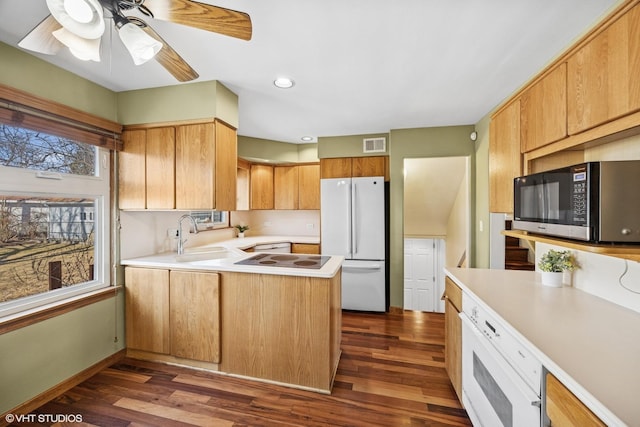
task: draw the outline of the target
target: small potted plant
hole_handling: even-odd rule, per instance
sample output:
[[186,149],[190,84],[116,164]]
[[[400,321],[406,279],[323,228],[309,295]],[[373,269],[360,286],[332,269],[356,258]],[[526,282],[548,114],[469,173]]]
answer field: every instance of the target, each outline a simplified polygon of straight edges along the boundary
[[249,229],[249,226],[247,225],[235,225],[235,229],[236,227],[238,230],[238,238],[243,238],[244,236],[244,232]]
[[542,282],[544,285],[556,287],[561,287],[563,283],[563,275],[564,271],[573,271],[577,266],[574,258],[570,251],[558,251],[551,249],[539,259],[538,266],[542,275]]

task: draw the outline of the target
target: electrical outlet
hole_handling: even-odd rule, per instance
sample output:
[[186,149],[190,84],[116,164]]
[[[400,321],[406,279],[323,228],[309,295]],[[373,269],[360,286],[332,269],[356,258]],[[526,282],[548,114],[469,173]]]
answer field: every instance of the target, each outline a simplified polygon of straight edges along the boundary
[[314,229],[314,225],[313,223],[310,223],[306,224],[307,229],[311,229],[310,230]]
[[176,228],[171,228],[167,229],[167,236],[171,238],[177,238],[178,236],[178,229]]
[[270,227],[272,226],[272,222],[268,221],[267,221],[263,223],[264,227]]

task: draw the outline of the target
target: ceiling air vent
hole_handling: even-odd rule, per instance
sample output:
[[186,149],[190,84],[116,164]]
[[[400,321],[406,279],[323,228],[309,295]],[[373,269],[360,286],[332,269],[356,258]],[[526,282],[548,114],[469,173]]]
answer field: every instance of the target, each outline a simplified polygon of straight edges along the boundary
[[386,152],[386,137],[379,137],[377,138],[363,138],[363,153]]

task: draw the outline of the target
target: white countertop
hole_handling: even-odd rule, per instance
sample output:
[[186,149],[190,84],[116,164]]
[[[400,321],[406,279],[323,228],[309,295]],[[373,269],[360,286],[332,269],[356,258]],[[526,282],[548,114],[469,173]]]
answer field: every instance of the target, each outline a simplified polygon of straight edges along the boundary
[[524,271],[450,268],[445,271],[464,291],[474,297],[489,311],[505,321],[505,325],[541,362],[554,375],[609,426],[640,426],[640,314],[580,290],[569,287],[554,288],[541,285],[539,273]]
[[247,253],[242,250],[259,244],[282,243],[282,242],[315,244],[319,243],[319,237],[299,236],[258,236],[239,239],[233,239],[214,243],[194,248],[186,248],[184,256],[179,256],[174,252],[169,252],[121,260],[122,265],[152,268],[179,269],[210,271],[227,271],[264,274],[327,278],[335,276],[342,264],[344,258],[340,256],[332,256],[320,269],[281,267],[254,265],[237,265],[236,262],[252,257],[256,253]]

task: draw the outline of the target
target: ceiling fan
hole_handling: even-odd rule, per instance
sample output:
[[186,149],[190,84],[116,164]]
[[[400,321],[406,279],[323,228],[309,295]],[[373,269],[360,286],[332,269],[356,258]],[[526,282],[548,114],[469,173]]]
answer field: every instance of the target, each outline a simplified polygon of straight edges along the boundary
[[152,18],[172,22],[245,40],[250,40],[252,35],[252,24],[248,14],[220,7],[188,0],[46,0],[50,14],[24,37],[18,44],[22,48],[40,53],[53,55],[65,46],[69,48],[72,54],[80,59],[99,61],[100,41],[105,29],[105,17],[112,19],[121,40],[131,55],[135,64],[139,65],[153,58],[179,81],[184,82],[196,79],[198,74],[165,40],[144,21],[138,17],[125,15],[131,11],[138,10],[142,15]]

